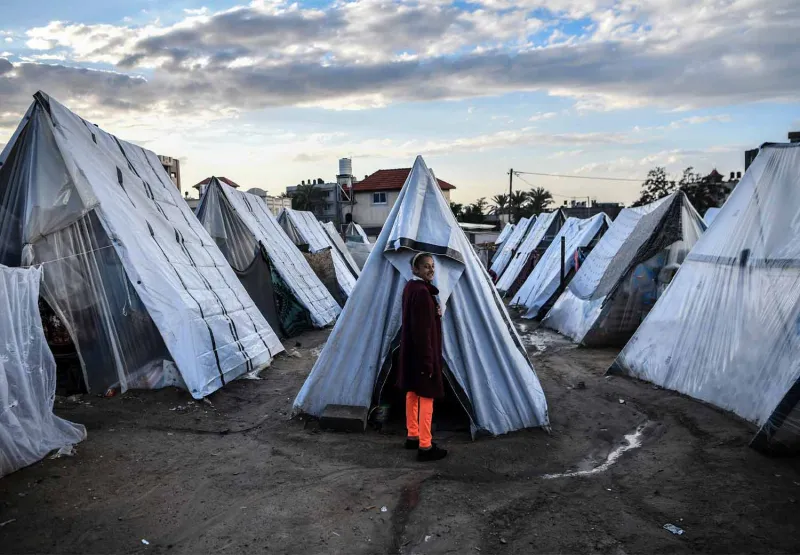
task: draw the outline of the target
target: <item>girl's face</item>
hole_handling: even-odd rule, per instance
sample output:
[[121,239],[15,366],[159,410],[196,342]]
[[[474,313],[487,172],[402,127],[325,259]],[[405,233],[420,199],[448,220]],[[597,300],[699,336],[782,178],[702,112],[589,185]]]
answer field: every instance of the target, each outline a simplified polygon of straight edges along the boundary
[[432,257],[426,256],[428,257],[421,257],[416,261],[416,265],[413,269],[413,273],[427,282],[432,282],[435,274],[435,262]]

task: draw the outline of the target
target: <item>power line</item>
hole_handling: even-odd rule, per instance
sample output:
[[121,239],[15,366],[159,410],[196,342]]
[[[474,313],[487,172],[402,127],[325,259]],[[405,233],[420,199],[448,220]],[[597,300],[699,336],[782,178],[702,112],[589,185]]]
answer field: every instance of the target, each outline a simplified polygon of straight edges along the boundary
[[613,181],[630,182],[643,183],[644,179],[616,178],[610,177],[588,176],[556,174],[533,172],[522,172],[514,170],[514,174],[521,179],[521,175],[532,175],[548,177],[552,177],[576,179],[594,180]]
[[[551,192],[551,196],[555,196],[570,199],[586,199],[586,196],[569,196]],[[518,174],[517,177],[532,188],[536,187],[536,186]]]

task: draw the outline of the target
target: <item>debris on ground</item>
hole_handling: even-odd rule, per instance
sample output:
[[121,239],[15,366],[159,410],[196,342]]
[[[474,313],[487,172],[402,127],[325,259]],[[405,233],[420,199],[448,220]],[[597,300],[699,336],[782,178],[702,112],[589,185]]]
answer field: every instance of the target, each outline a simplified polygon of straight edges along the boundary
[[76,453],[74,445],[70,444],[62,447],[55,453],[48,458],[52,459],[56,459],[64,457],[73,457]]
[[389,509],[385,506],[381,507],[381,513],[386,513],[388,510]]
[[16,519],[10,519],[1,523],[0,524],[0,528],[12,523],[16,521]]
[[619,399],[619,403],[621,404],[625,404],[625,400],[623,399]]
[[145,539],[143,539],[141,540],[142,544],[147,545],[148,545],[151,543]]
[[679,536],[684,534],[684,530],[670,523],[666,523],[663,527],[666,531],[667,530],[672,533]]
[[575,387],[575,389],[582,390],[586,389],[586,386],[584,381],[579,381]]

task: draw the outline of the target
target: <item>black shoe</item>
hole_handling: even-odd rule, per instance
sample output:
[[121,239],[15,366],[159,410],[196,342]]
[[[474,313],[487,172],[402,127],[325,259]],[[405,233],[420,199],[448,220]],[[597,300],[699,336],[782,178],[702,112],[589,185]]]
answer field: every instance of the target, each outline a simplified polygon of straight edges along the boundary
[[436,444],[432,444],[430,449],[418,449],[417,460],[420,462],[429,462],[441,460],[447,456],[447,450],[439,448]]
[[411,439],[407,438],[405,441],[404,448],[407,450],[411,450],[418,449],[419,447],[419,439]]

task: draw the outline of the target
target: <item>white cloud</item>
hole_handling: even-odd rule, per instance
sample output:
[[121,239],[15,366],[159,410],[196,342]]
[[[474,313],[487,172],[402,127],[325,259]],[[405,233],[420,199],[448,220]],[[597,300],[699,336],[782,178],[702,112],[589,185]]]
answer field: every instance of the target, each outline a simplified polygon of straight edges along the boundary
[[529,121],[533,122],[550,119],[557,117],[559,113],[553,112],[545,112],[547,113],[538,112],[529,118]]

